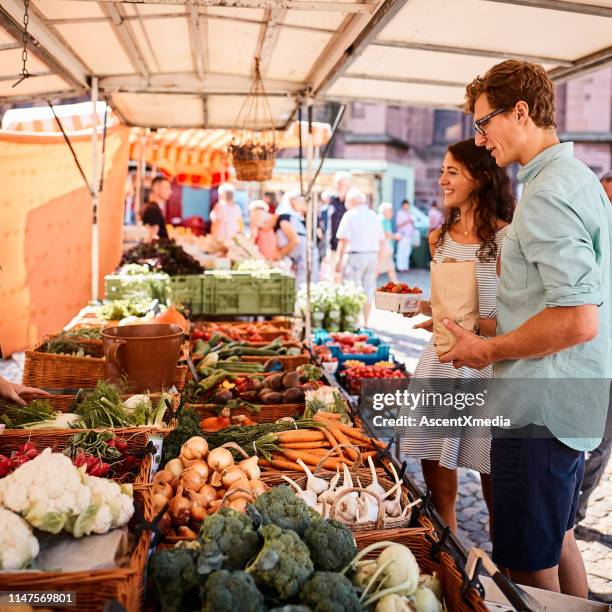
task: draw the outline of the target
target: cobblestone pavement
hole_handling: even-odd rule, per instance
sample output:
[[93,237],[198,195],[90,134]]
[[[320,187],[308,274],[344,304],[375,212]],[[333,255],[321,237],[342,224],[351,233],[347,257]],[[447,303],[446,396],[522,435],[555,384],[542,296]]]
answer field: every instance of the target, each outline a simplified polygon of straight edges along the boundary
[[[597,488],[591,496],[585,519],[576,531],[576,537],[586,565],[591,598],[612,604],[612,460],[608,466]],[[488,513],[482,494],[479,475],[471,470],[459,469],[459,493],[457,503],[458,535],[467,549],[478,546],[490,554],[491,546],[488,531]],[[374,310],[369,324],[382,338],[391,343],[393,352],[397,360],[405,363],[408,371],[414,371],[420,353],[430,336],[428,332],[412,329],[412,325],[424,319],[405,320],[390,312]],[[430,292],[429,271],[415,270],[401,275],[400,281],[421,287],[427,296]],[[419,460],[409,459],[408,470],[416,482],[424,488]]]
[[[610,462],[599,485],[592,495],[585,519],[575,533],[586,565],[591,597],[612,604],[612,462]],[[458,535],[467,549],[478,546],[490,554],[491,545],[488,533],[488,513],[481,491],[479,475],[471,470],[459,469],[459,494],[457,502]],[[398,360],[405,363],[408,370],[413,371],[423,348],[429,339],[429,333],[422,330],[413,330],[411,325],[423,319],[406,320],[392,313],[374,310],[369,324],[382,338],[391,343],[394,354]],[[0,362],[0,375],[16,382],[20,381],[24,354],[17,354],[11,359]],[[429,271],[415,270],[402,275],[400,280],[420,287],[429,295]],[[424,489],[419,460],[408,460],[408,469],[416,482]]]

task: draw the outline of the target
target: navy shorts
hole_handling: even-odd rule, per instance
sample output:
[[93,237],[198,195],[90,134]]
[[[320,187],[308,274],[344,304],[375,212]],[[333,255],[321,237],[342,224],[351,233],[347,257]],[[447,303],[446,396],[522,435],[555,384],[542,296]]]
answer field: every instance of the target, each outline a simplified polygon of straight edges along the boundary
[[491,448],[491,474],[493,505],[493,560],[498,566],[519,571],[535,571],[558,566],[565,532],[573,528],[584,470],[584,453],[568,447],[555,438],[544,438],[493,438]]

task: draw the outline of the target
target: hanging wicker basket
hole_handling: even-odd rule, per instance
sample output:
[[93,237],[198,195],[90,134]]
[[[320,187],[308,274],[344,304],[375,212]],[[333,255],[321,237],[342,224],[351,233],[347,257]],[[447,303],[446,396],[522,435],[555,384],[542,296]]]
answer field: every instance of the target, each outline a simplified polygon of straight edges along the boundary
[[[236,122],[238,131],[227,149],[236,172],[236,179],[242,181],[265,181],[271,179],[275,163],[277,149],[275,128],[271,110],[264,87],[259,65],[259,59],[255,58],[255,72],[251,89],[240,110]],[[269,127],[266,129],[257,129],[261,123]]]

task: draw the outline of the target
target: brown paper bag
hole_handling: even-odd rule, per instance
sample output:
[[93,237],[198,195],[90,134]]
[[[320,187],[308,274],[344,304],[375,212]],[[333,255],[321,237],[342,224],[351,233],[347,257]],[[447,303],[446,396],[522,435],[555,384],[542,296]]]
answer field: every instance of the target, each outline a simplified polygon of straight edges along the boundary
[[445,327],[442,322],[446,317],[472,333],[478,324],[479,316],[479,309],[478,290],[475,261],[460,261],[446,260],[441,263],[431,262],[431,303],[433,323],[433,333],[434,343],[437,355],[441,356],[451,350],[457,342],[455,335]]

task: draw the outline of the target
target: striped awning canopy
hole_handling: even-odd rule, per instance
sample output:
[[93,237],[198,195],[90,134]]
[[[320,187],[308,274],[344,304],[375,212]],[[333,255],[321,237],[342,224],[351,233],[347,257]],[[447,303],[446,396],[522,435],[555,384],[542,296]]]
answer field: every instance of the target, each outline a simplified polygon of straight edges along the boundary
[[[144,159],[148,164],[156,167],[182,184],[201,187],[210,187],[230,178],[231,164],[226,151],[236,132],[223,129],[181,129],[163,128],[156,130],[133,127],[130,132],[130,159],[137,160]],[[105,120],[108,129],[120,123],[119,118],[105,102],[99,102],[93,115],[91,102],[76,104],[55,106],[52,111],[49,106],[13,109],[6,112],[2,121],[2,130],[29,133],[57,133],[61,131],[53,111],[64,129],[70,135],[90,133],[95,120],[98,130],[102,130]],[[298,148],[300,140],[300,122],[294,121],[285,132],[278,132],[276,138],[279,148]],[[312,141],[315,147],[327,144],[332,131],[328,124],[316,122],[312,124]],[[303,146],[309,141],[308,122],[301,122]]]

